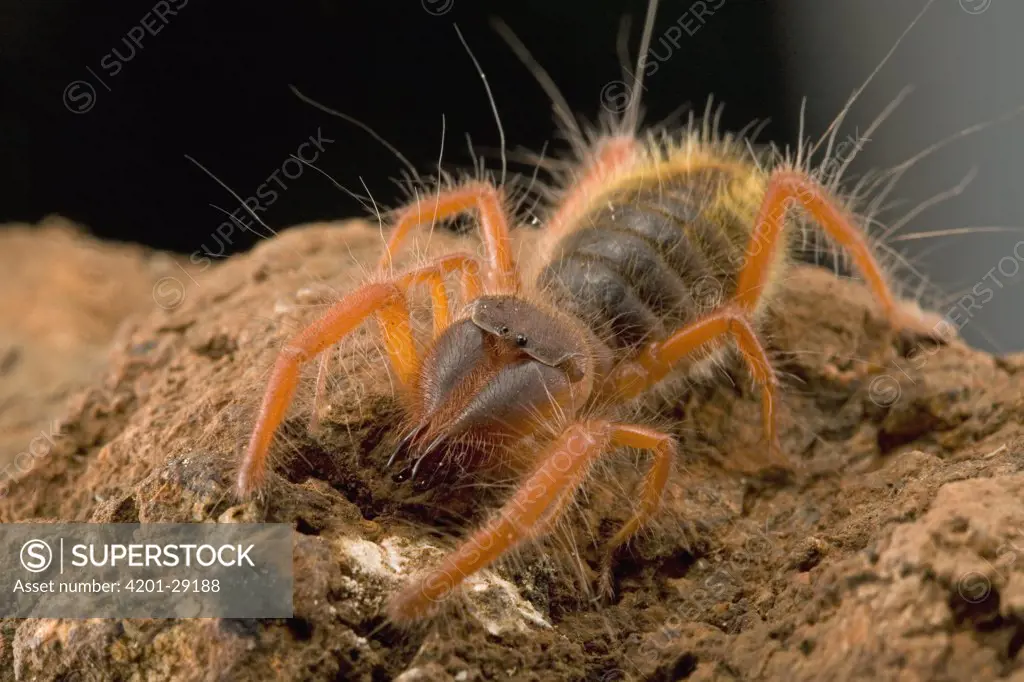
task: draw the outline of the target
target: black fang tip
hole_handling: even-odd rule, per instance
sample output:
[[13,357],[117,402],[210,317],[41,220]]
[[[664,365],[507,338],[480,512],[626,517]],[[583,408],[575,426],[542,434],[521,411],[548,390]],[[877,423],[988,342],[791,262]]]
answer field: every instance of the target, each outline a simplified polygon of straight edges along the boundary
[[419,456],[414,463],[410,476],[413,479],[415,479],[422,463],[436,453],[440,448],[445,438],[441,436],[433,440]]
[[408,454],[410,446],[423,429],[423,424],[414,429],[401,440],[385,465],[386,468],[391,468],[397,460]]

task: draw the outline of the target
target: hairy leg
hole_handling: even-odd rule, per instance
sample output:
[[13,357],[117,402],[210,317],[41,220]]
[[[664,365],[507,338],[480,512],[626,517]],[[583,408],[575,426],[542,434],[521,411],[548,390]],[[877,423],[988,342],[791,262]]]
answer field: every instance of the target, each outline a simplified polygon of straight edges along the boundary
[[509,223],[503,204],[500,190],[489,183],[474,181],[449,189],[440,190],[434,194],[417,200],[397,210],[392,234],[380,263],[381,268],[392,268],[394,255],[413,228],[475,210],[479,219],[480,233],[487,253],[486,268],[483,278],[484,283],[492,293],[510,293],[519,289],[519,275],[512,256],[512,247],[509,235]]
[[614,446],[629,446],[652,450],[655,458],[641,491],[641,506],[634,516],[612,540],[611,550],[627,541],[657,510],[676,450],[672,437],[642,426],[616,424],[601,421],[572,424],[543,452],[537,467],[492,520],[474,533],[436,567],[416,579],[393,598],[388,606],[389,617],[396,623],[409,623],[425,617],[469,576],[487,566],[523,541],[535,538],[548,531],[567,506],[595,460]]
[[320,426],[320,415],[326,390],[327,377],[330,371],[331,348],[321,353],[319,363],[315,386],[314,397],[314,405],[309,424],[309,430],[315,432],[319,430]]
[[774,417],[774,406],[777,381],[765,351],[748,319],[746,312],[734,304],[729,305],[679,329],[663,341],[653,342],[644,347],[635,358],[618,366],[602,389],[607,394],[624,400],[637,396],[664,378],[680,362],[708,346],[730,337],[735,341],[750,372],[762,393],[762,420],[766,439],[774,448],[776,440]]
[[[452,272],[461,271],[462,276],[460,283],[464,300],[471,300],[479,296],[482,288],[479,261],[469,254],[457,253],[442,257],[433,264],[412,272],[399,280],[410,286],[420,283],[428,283],[431,289],[434,334],[434,339],[450,324],[451,314],[445,282],[445,277]],[[313,412],[310,421],[310,429],[314,431],[319,428],[319,416],[326,391],[326,379],[330,369],[331,356],[328,351],[321,354],[315,388]]]
[[606,389],[623,398],[634,397],[662,379],[678,363],[708,344],[730,335],[734,338],[751,373],[762,389],[762,413],[766,437],[774,446],[775,432],[773,408],[776,380],[763,348],[748,320],[759,305],[778,250],[783,245],[786,214],[794,203],[799,203],[815,220],[829,236],[848,251],[895,327],[920,328],[924,318],[912,318],[898,305],[864,235],[823,187],[805,174],[791,170],[777,170],[771,175],[746,252],[746,260],[740,273],[735,296],[724,308],[679,330],[666,340],[651,343],[632,361],[621,365],[611,377]]
[[880,266],[872,253],[865,235],[825,188],[802,172],[791,170],[776,170],[770,177],[747,252],[747,258],[739,279],[735,299],[736,304],[749,313],[757,307],[777,249],[781,247],[786,215],[793,204],[797,202],[834,241],[849,252],[858,269],[896,327],[907,321],[900,319],[899,309]]
[[[387,282],[366,284],[348,295],[329,309],[324,316],[293,337],[280,352],[270,378],[253,432],[239,471],[236,488],[239,495],[245,498],[260,489],[265,480],[267,456],[274,434],[283,420],[297,387],[299,370],[302,365],[339,341],[374,313],[377,317],[390,362],[402,384],[407,385],[411,382],[419,363],[413,338],[405,295],[409,288],[423,281],[432,282],[435,323],[439,318],[448,321],[447,296],[438,297],[437,282],[443,289],[443,276],[457,270],[463,271],[463,284],[470,289],[478,288],[477,274],[480,265],[473,257],[463,254],[453,254]],[[444,310],[437,310],[437,303],[444,303]],[[322,390],[322,382],[318,376],[318,391]]]
[[433,335],[435,339],[451,323],[451,314],[445,282],[447,276],[458,271],[461,275],[460,284],[463,301],[471,300],[479,296],[482,289],[482,283],[480,277],[480,262],[468,253],[456,253],[441,257],[432,264],[408,273],[399,280],[403,286],[411,287],[421,283],[429,285],[431,294],[433,318]]

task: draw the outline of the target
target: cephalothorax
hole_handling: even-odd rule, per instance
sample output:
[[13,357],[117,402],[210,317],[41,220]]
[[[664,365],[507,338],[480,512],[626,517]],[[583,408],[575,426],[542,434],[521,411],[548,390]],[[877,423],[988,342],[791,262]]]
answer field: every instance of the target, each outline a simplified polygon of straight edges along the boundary
[[[277,359],[236,483],[239,495],[250,496],[265,484],[269,447],[295,393],[300,365],[328,349],[373,315],[379,321],[387,354],[400,387],[407,428],[392,460],[412,461],[412,477],[421,464],[459,452],[481,465],[496,457],[517,459],[525,474],[520,485],[494,517],[392,599],[388,613],[395,622],[418,621],[465,579],[519,544],[547,533],[573,499],[595,461],[622,446],[650,451],[652,458],[633,517],[608,541],[609,552],[628,541],[657,511],[677,452],[673,437],[656,429],[622,421],[630,402],[673,373],[703,364],[726,342],[733,342],[760,391],[766,440],[774,445],[776,379],[757,334],[762,311],[789,262],[786,245],[794,224],[788,213],[796,206],[849,254],[895,327],[921,326],[895,299],[854,216],[804,169],[780,163],[767,167],[740,141],[691,127],[676,137],[635,134],[635,105],[619,128],[586,145],[579,166],[546,217],[540,247],[514,263],[502,188],[480,180],[444,187],[396,211],[381,273],[414,227],[468,213],[475,215],[484,247],[484,258],[458,252],[403,273],[370,282],[343,297],[320,319],[290,340]],[[421,357],[414,342],[406,293],[415,285],[428,285],[433,309],[433,335]],[[463,302],[453,319],[449,294],[456,277]],[[712,306],[697,292],[710,280],[720,293]]]

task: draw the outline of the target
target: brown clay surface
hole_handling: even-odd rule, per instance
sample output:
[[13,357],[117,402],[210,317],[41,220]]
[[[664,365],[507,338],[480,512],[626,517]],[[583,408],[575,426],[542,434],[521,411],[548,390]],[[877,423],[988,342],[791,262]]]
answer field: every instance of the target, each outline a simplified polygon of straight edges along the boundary
[[[15,482],[0,507],[4,522],[37,518],[102,521],[272,520],[295,524],[295,617],[287,621],[167,620],[130,621],[8,620],[0,622],[0,675],[3,679],[356,680],[906,680],[1024,679],[1024,426],[1024,356],[995,359],[954,342],[940,347],[891,333],[864,288],[813,268],[796,268],[766,330],[783,381],[782,442],[794,472],[757,471],[758,403],[743,371],[672,399],[651,419],[678,432],[683,452],[660,521],[620,556],[614,567],[615,597],[587,599],[579,576],[593,577],[600,554],[592,539],[606,539],[627,516],[640,460],[622,454],[600,472],[583,504],[554,540],[482,574],[446,617],[412,632],[400,632],[384,624],[379,608],[413,568],[435,561],[471,523],[479,522],[506,490],[443,484],[422,492],[394,482],[383,467],[397,436],[395,406],[369,324],[341,349],[318,433],[307,429],[312,381],[307,379],[278,446],[277,477],[265,499],[239,503],[231,494],[232,476],[273,358],[286,337],[322,311],[317,301],[351,289],[381,252],[378,231],[359,223],[300,227],[181,283],[182,300],[169,308],[100,308],[96,316],[112,321],[135,309],[116,338],[82,335],[81,346],[107,344],[99,375],[58,410],[63,423],[53,448]],[[20,383],[16,395],[50,419],[50,382]],[[27,328],[20,345],[42,343],[68,324],[56,313]],[[3,311],[26,295],[13,284],[0,292]],[[95,365],[86,352],[81,367],[72,362],[54,381]],[[130,283],[132,271],[114,266],[101,274]],[[457,239],[436,234],[430,250],[446,249]],[[60,312],[62,290],[39,302]]]
[[[156,307],[153,290],[162,277],[181,273],[170,256],[127,244],[101,244],[71,222],[52,215],[37,225],[19,224],[0,226],[0,467],[9,466],[35,440],[36,453],[47,447],[69,396],[102,378],[109,349],[122,321],[132,313],[150,312]],[[28,460],[22,457],[18,463],[27,465]]]

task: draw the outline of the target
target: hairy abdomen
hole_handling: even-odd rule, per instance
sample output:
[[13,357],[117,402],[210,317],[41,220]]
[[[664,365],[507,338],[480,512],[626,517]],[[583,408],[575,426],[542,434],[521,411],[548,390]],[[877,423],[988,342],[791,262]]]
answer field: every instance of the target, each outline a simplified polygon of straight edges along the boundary
[[706,170],[665,178],[660,185],[620,189],[588,213],[552,248],[552,258],[539,275],[538,283],[562,309],[579,318],[613,349],[631,350],[645,341],[659,339],[727,302],[733,295],[753,227],[761,186],[754,173],[738,175],[728,170]]

